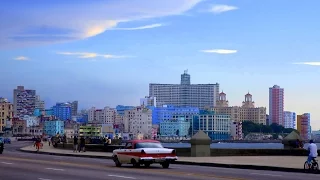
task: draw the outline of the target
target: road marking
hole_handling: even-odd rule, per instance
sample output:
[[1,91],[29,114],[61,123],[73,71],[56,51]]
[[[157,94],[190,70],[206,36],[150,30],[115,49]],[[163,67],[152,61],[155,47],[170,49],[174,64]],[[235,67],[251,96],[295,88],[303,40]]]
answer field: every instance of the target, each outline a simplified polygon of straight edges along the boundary
[[0,163],[10,165],[14,163],[12,163],[6,162],[2,162]]
[[110,177],[115,177],[127,179],[135,179],[137,178],[125,176],[113,175],[107,175]]
[[50,179],[42,178],[38,178],[38,180],[52,180]]
[[265,176],[269,176],[278,177],[283,175],[270,174],[267,174],[255,173],[249,173],[252,175],[258,175]]
[[52,168],[44,168],[48,170],[60,171],[64,171],[64,169],[60,169]]

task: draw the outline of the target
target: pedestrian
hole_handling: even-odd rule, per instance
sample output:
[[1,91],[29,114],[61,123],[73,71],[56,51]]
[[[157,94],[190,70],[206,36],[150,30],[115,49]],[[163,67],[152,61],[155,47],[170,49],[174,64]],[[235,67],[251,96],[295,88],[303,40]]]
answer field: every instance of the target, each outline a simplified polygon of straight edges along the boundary
[[47,141],[48,139],[48,144],[50,147],[51,143],[51,137],[48,137]]
[[85,140],[83,136],[80,138],[80,147],[79,152],[81,152],[81,149],[84,153],[85,151]]
[[73,140],[74,148],[74,152],[77,152],[78,148],[78,137],[76,136],[74,136],[74,142]]

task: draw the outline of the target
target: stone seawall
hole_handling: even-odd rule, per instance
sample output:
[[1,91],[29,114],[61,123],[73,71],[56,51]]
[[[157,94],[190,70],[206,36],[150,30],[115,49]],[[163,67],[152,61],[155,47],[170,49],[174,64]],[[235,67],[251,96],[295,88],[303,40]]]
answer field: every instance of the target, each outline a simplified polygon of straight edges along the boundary
[[[211,149],[211,156],[307,156],[308,154],[307,150],[301,149]],[[115,149],[123,148],[125,146],[119,145],[113,145],[105,146],[101,144],[88,144],[86,145],[86,149],[87,151],[100,152],[111,152]],[[191,149],[189,148],[171,148],[176,150],[178,156],[190,157],[191,155]],[[65,144],[64,148],[62,144],[58,144],[57,148],[63,149],[68,149],[72,150],[73,148],[73,144]],[[320,154],[320,150],[319,149],[318,154]],[[166,147],[169,148],[171,147]]]

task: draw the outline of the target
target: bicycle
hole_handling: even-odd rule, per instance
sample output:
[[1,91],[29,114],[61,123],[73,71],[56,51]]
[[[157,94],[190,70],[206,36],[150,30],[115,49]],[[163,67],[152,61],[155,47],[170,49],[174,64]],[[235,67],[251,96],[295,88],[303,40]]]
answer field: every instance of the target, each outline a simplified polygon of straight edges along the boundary
[[316,158],[313,158],[310,165],[309,164],[307,160],[304,164],[304,170],[307,171],[319,171],[318,159],[317,161]]

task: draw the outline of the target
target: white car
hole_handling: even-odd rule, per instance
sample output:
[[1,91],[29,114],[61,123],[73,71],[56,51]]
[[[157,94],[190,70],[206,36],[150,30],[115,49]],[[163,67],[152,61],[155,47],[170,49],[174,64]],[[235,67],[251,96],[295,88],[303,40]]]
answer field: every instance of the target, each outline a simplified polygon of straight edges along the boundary
[[117,149],[113,151],[113,162],[114,160],[116,166],[119,167],[123,164],[133,164],[133,166],[138,167],[142,164],[147,167],[154,163],[158,163],[162,165],[163,168],[168,168],[171,162],[175,161],[179,158],[176,155],[176,151],[173,149],[164,148],[160,142],[159,141],[151,140],[133,140],[127,142],[125,148],[123,149]]

